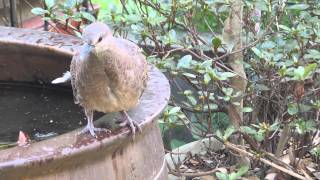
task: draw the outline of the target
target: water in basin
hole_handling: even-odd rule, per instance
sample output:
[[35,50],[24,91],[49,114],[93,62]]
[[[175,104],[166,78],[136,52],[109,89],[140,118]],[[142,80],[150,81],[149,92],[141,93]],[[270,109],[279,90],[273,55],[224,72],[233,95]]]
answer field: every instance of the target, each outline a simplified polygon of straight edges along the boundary
[[71,89],[63,87],[55,87],[36,84],[16,83],[0,82],[0,143],[13,142],[17,141],[18,135],[20,130],[28,134],[32,140],[40,140],[48,136],[46,135],[52,136],[64,133],[75,129],[85,125],[86,121],[82,108],[74,103]]

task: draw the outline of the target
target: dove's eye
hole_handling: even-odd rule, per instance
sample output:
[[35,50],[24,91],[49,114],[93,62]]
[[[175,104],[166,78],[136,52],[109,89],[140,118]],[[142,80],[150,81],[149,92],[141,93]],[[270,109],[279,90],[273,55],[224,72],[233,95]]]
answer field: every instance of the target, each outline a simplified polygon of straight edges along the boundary
[[102,41],[102,37],[99,37],[98,41],[96,42],[99,43]]

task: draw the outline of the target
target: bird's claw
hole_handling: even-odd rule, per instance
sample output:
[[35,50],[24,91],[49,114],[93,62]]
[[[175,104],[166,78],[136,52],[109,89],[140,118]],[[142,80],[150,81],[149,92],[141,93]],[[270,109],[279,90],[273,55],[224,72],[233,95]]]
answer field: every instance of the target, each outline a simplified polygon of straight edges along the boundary
[[85,128],[80,131],[77,135],[84,134],[87,132],[89,132],[93,137],[97,138],[97,136],[95,132],[101,132],[110,133],[112,132],[108,129],[102,128],[98,128],[86,126]]
[[126,116],[125,119],[126,120],[122,122],[119,124],[122,128],[123,127],[128,125],[132,133],[134,139],[136,132],[136,128],[138,131],[139,132],[143,131],[141,129],[141,128],[137,122],[133,120],[128,116]]

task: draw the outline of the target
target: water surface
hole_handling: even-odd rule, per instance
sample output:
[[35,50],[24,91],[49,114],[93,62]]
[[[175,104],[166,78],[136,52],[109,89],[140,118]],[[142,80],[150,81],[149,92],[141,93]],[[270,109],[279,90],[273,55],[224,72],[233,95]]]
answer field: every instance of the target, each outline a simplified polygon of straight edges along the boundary
[[17,141],[18,135],[20,130],[27,133],[32,140],[40,140],[48,136],[52,136],[70,131],[85,125],[86,121],[82,108],[74,104],[71,89],[63,87],[55,87],[36,84],[16,83],[0,82],[0,143],[11,142]]

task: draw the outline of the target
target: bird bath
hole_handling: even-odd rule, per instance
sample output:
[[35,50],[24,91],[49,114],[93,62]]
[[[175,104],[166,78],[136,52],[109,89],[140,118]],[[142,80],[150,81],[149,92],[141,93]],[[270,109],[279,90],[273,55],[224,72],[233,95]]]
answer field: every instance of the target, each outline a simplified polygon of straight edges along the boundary
[[[29,127],[42,130],[48,126],[59,129],[55,131],[60,135],[41,141],[33,142],[26,146],[18,146],[7,149],[0,150],[0,179],[84,179],[135,179],[139,180],[148,179],[167,179],[167,172],[164,157],[164,151],[160,131],[157,125],[157,117],[167,104],[170,94],[170,86],[164,75],[155,68],[151,66],[150,77],[147,87],[139,104],[129,112],[130,116],[140,124],[143,132],[136,134],[134,141],[127,127],[119,127],[114,122],[119,113],[95,116],[97,127],[111,127],[112,134],[99,133],[97,139],[93,138],[88,134],[77,136],[76,134],[81,130],[79,122],[86,123],[81,108],[73,104],[72,95],[69,84],[54,86],[49,83],[68,69],[74,50],[81,45],[80,39],[75,37],[47,32],[42,32],[30,30],[4,27],[0,27],[0,101],[1,105],[0,112],[4,112],[0,116],[1,130],[11,128],[15,128],[17,135],[19,129],[24,129],[24,124]],[[45,114],[45,118],[35,120],[26,117],[34,115]],[[18,96],[22,99],[10,98]],[[56,118],[51,121],[51,117]],[[17,111],[12,113],[13,109]],[[46,132],[50,131],[49,127]],[[28,102],[24,104],[20,102]]]

